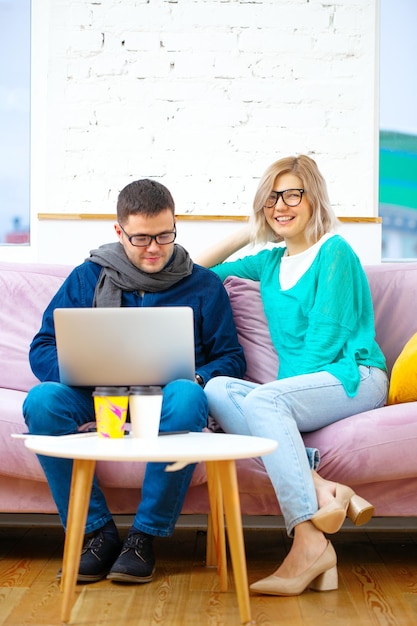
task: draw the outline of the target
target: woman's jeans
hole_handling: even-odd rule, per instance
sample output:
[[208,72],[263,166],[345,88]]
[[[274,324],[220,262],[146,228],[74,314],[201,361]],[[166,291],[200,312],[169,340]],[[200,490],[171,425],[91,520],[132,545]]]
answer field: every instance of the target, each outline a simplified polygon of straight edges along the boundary
[[361,381],[357,395],[351,399],[347,396],[340,381],[327,372],[322,372],[287,378],[260,385],[252,382],[226,377],[218,377],[210,380],[205,388],[209,404],[209,413],[225,432],[271,438],[278,442],[277,450],[262,459],[275,490],[286,525],[288,534],[292,537],[294,526],[311,518],[318,508],[311,470],[314,465],[311,461],[314,450],[306,450],[300,433],[313,431],[355,414],[383,406],[386,400],[388,388],[388,379],[385,372],[377,368],[360,366]]
[[[23,405],[23,414],[30,433],[40,435],[63,435],[75,433],[84,424],[95,420],[92,393],[91,389],[76,388],[53,382],[44,382],[31,389]],[[147,463],[142,489],[142,497],[133,524],[136,529],[156,536],[170,536],[178,519],[195,466],[190,465],[177,472],[165,472],[166,463]],[[207,424],[208,412],[207,400],[202,388],[191,380],[178,380],[164,386],[161,416],[160,431],[170,431],[185,430],[201,432]],[[64,528],[66,527],[72,468],[72,460],[39,455],[38,457],[47,479]],[[102,492],[94,477],[85,533],[91,532],[100,528],[112,518]]]

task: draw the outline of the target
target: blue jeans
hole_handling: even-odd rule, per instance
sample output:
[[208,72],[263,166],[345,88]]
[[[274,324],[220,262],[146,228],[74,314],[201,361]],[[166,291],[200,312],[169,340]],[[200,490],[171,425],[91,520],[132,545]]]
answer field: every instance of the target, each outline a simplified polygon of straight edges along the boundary
[[311,470],[312,450],[306,450],[300,433],[313,431],[357,413],[379,407],[385,404],[388,388],[388,379],[386,373],[380,369],[360,366],[361,381],[357,395],[351,399],[347,396],[340,381],[327,372],[322,372],[288,378],[261,385],[243,380],[225,377],[217,377],[210,380],[205,388],[209,404],[209,412],[225,432],[271,438],[279,442],[276,451],[263,457],[263,461],[276,493],[285,522],[288,535],[292,535],[294,526],[311,518],[318,508]]
[[[29,432],[33,434],[58,436],[77,432],[78,428],[87,422],[94,421],[94,408],[91,390],[70,387],[54,382],[44,382],[31,389],[23,405],[23,413]],[[195,465],[190,465],[177,472],[165,472],[166,463],[147,463],[142,489],[142,497],[135,516],[133,524],[136,529],[156,536],[168,536],[172,534],[183,504]],[[161,416],[160,431],[187,430],[200,433],[207,424],[208,414],[207,398],[202,388],[191,380],[178,380],[164,386]],[[72,468],[72,460],[38,455],[64,527],[66,527]],[[112,518],[100,487],[94,477],[86,526],[86,533],[99,529]]]

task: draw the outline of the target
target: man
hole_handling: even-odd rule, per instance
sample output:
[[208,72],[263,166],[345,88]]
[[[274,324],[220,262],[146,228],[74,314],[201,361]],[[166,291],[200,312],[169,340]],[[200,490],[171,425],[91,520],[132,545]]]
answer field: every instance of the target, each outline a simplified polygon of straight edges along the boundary
[[[203,386],[210,378],[220,375],[242,377],[245,369],[243,351],[238,342],[229,301],[221,281],[214,273],[193,263],[185,249],[176,244],[175,205],[169,190],[155,181],[144,179],[129,184],[120,193],[117,204],[117,222],[115,226],[118,242],[103,245],[90,253],[90,258],[71,272],[46,309],[41,326],[30,347],[30,361],[33,371],[41,382],[30,391],[24,403],[23,412],[30,434],[58,435],[74,433],[95,418],[91,389],[65,386],[59,382],[53,315],[54,308],[72,307],[135,306],[191,306],[194,310],[196,381],[176,380],[164,386],[160,431],[200,431],[207,425],[208,407]],[[153,537],[172,535],[195,467],[189,466],[177,472],[165,472],[165,463],[149,463],[146,469],[142,490],[142,498],[127,538],[121,548],[118,532],[96,479],[93,483],[78,577],[78,582],[94,582],[106,577],[114,581],[143,583],[151,581],[156,567],[152,543]],[[39,456],[64,528],[66,524],[72,465],[70,460]]]

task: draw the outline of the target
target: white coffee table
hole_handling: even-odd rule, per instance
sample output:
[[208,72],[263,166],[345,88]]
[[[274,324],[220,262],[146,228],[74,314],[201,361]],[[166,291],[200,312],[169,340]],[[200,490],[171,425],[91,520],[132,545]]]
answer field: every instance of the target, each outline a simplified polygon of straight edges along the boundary
[[74,460],[63,561],[61,586],[63,593],[61,613],[62,622],[67,623],[70,618],[78,571],[93,477],[96,461],[136,461],[173,463],[167,467],[167,471],[175,471],[191,463],[205,461],[206,465],[214,545],[221,590],[227,590],[227,580],[225,538],[223,510],[225,515],[241,622],[246,624],[251,622],[251,615],[239,496],[236,473],[235,460],[261,456],[272,452],[277,446],[277,442],[269,439],[229,434],[197,433],[163,436],[152,440],[136,439],[130,436],[119,439],[101,439],[94,433],[58,437],[44,436],[26,436],[25,445],[35,453]]

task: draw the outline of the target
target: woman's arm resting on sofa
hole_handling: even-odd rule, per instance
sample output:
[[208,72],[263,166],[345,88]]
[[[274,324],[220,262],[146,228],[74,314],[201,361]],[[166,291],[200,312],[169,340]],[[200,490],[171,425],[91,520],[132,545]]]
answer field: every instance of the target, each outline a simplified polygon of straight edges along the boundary
[[250,241],[250,227],[247,223],[246,225],[227,237],[207,248],[198,254],[194,261],[198,264],[203,266],[209,268],[221,263],[231,255],[247,245]]

